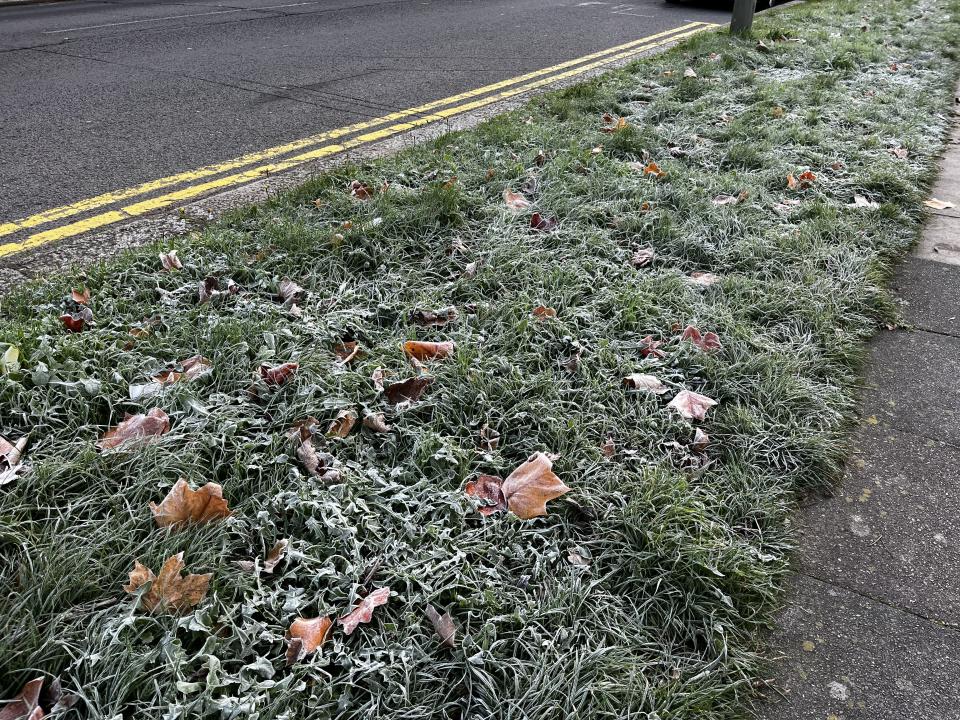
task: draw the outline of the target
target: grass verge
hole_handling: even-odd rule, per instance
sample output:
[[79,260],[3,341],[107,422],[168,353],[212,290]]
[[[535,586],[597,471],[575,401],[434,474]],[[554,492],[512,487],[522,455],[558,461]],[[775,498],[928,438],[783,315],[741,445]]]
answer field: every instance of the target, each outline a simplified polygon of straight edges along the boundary
[[[0,343],[19,348],[19,367],[0,378],[0,434],[14,441],[29,432],[28,471],[0,488],[0,698],[42,673],[57,677],[82,700],[67,713],[79,717],[234,718],[729,718],[744,715],[756,678],[763,629],[775,607],[789,549],[789,515],[795,493],[838,476],[864,339],[893,312],[882,284],[892,261],[915,240],[957,73],[958,0],[821,0],[758,18],[755,40],[709,34],[586,84],[538,98],[516,112],[368,165],[340,168],[262,206],[249,207],[196,234],[168,241],[184,261],[180,271],[162,271],[155,249],[135,252],[77,277],[58,277],[21,289],[5,300]],[[479,472],[505,476],[537,450],[557,454],[554,470],[573,491],[550,503],[548,516],[524,521],[507,512],[483,519],[462,489]],[[120,588],[137,557],[151,569],[182,550],[189,572],[213,574],[207,598],[183,618],[148,613]],[[321,481],[305,472],[285,433],[295,422],[313,415],[323,428],[343,410],[384,413],[391,431],[314,440],[338,462],[341,479]],[[222,483],[233,517],[175,532],[155,528],[150,511],[179,477]],[[285,634],[294,618],[341,614],[381,586],[393,594],[356,633],[335,632],[317,652],[287,668]],[[433,383],[420,401],[401,409],[388,405],[370,377],[380,367],[394,381],[415,375],[400,348],[405,339],[455,341],[454,356],[426,366]],[[97,452],[96,440],[124,416],[157,406],[170,415],[172,432],[137,450]],[[136,402],[128,390],[173,362],[199,354],[211,359],[212,374]],[[58,319],[79,283],[89,286],[96,327],[68,334]],[[718,400],[704,422],[690,422],[665,406],[684,387]],[[265,555],[278,539],[289,539],[289,552],[272,573],[250,574],[236,562]],[[451,613],[458,630],[456,648],[442,645],[424,614],[428,603]],[[272,389],[256,379],[259,364],[300,363],[290,383]],[[666,395],[625,391],[621,378],[635,372],[654,374],[669,388]],[[422,328],[410,312],[453,305],[460,319],[443,327]],[[705,351],[678,336],[687,325],[718,333],[721,349]],[[200,304],[197,288],[210,275],[242,288]],[[296,311],[276,300],[284,276],[306,288]],[[511,212],[501,196],[505,188],[524,192],[534,207]],[[334,350],[342,341],[359,341],[363,354],[341,365]],[[346,192],[354,179],[375,190],[367,201]],[[558,223],[545,232],[530,226],[533,211]],[[791,190],[786,179],[810,170],[816,178]],[[695,271],[719,276],[710,286],[689,282]],[[627,123],[604,134],[604,112]],[[500,435],[495,448],[480,437],[485,425]],[[661,342],[662,357],[648,353],[647,335]],[[539,305],[555,308],[556,318],[534,318]],[[646,249],[656,256],[640,268],[632,261]],[[710,435],[705,449],[694,441],[697,426]],[[664,171],[660,177],[642,171],[652,160]]]

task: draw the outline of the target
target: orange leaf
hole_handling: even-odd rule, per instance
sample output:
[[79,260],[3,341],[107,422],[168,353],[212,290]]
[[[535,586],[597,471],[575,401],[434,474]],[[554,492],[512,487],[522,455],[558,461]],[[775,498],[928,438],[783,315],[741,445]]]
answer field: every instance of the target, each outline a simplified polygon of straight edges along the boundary
[[149,443],[170,430],[169,416],[162,410],[158,408],[152,408],[147,414],[127,415],[119,425],[109,430],[97,443],[97,447],[102,450],[112,449],[126,444],[137,445]]
[[404,344],[404,351],[408,356],[418,360],[422,360],[441,359],[449,357],[454,351],[455,345],[452,341],[440,342],[406,341]]
[[792,173],[789,173],[786,180],[788,189],[795,189],[798,184],[796,179]]
[[219,484],[208,482],[197,490],[192,490],[186,480],[181,478],[174,485],[160,504],[151,502],[149,506],[159,527],[179,526],[191,523],[203,523],[228,517],[232,514],[222,494],[222,488]]
[[532,312],[533,316],[539,319],[551,319],[557,317],[557,313],[554,308],[541,305],[535,308]]
[[352,410],[342,410],[330,424],[327,430],[327,435],[342,438],[346,438],[354,426],[357,420],[357,414]]
[[85,287],[81,290],[72,289],[71,293],[71,297],[74,302],[81,305],[88,305],[91,297],[89,289]]
[[652,175],[657,178],[660,178],[666,175],[666,174],[655,161],[651,161],[643,168],[643,173],[646,175]]
[[123,587],[126,592],[132,594],[148,583],[152,583],[150,588],[140,598],[143,607],[150,612],[157,611],[182,614],[199,604],[206,594],[212,574],[199,575],[189,574],[181,577],[180,573],[184,569],[183,552],[167,558],[158,577],[137,560],[129,576],[129,584]]
[[384,587],[375,590],[366,597],[351,611],[338,619],[343,628],[346,635],[351,635],[360,623],[369,623],[372,619],[373,610],[377,607],[384,605],[388,602],[390,591],[389,587]]
[[522,519],[528,519],[547,514],[546,502],[561,496],[571,490],[552,471],[552,462],[546,454],[538,452],[505,479],[501,488],[509,509]]
[[291,665],[308,655],[314,652],[327,640],[333,625],[333,621],[327,615],[312,619],[299,617],[292,623],[289,629],[291,643],[286,656],[287,665]]

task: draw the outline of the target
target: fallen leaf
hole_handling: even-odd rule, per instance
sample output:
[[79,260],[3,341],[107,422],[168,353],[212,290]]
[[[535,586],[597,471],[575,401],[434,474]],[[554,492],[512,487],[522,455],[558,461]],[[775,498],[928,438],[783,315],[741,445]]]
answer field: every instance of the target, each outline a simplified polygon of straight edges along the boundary
[[276,566],[282,561],[286,554],[289,544],[288,539],[281,539],[276,542],[268,553],[259,570],[258,570],[256,561],[237,561],[237,565],[247,572],[263,572],[268,574],[272,573]]
[[456,630],[452,616],[448,613],[441,614],[431,605],[427,605],[425,609],[425,613],[439,636],[442,644],[452,648],[456,648]]
[[531,203],[522,194],[516,193],[509,189],[505,189],[503,192],[503,199],[508,208],[515,211],[519,211],[531,207]]
[[954,203],[948,201],[940,200],[936,198],[931,198],[922,202],[927,207],[936,210],[943,210],[950,209],[955,207]]
[[277,366],[271,366],[267,364],[261,364],[259,367],[259,374],[266,384],[272,386],[279,386],[285,384],[297,372],[299,365],[295,362],[288,362]]
[[94,317],[90,308],[83,306],[79,312],[75,313],[63,313],[60,317],[61,322],[69,332],[81,332],[89,325],[93,324]]
[[558,314],[554,308],[541,305],[532,310],[532,315],[536,318],[542,320],[556,318]]
[[770,52],[770,47],[761,39],[759,39],[756,44],[756,50],[763,52]]
[[372,188],[357,180],[353,180],[349,186],[350,195],[355,198],[361,200],[368,200],[374,196],[374,191]]
[[476,479],[467,482],[464,489],[466,494],[481,501],[478,510],[484,517],[507,509],[507,503],[502,491],[503,480],[499,477],[485,474],[481,474]]
[[0,436],[0,486],[7,484],[15,480],[24,469],[24,465],[22,461],[23,454],[28,443],[29,436],[23,436],[14,444],[9,442],[2,436]]
[[480,438],[482,446],[488,451],[494,451],[498,448],[500,439],[500,433],[490,427],[486,424],[484,424],[480,431]]
[[614,118],[608,114],[604,114],[604,121],[606,125],[600,128],[601,132],[609,134],[616,133],[630,126],[625,118],[621,117],[614,122]]
[[616,445],[614,439],[608,436],[601,446],[601,451],[603,455],[607,458],[612,458],[616,453]]
[[221,296],[238,294],[240,287],[231,279],[227,280],[225,288],[221,289],[220,281],[217,277],[209,276],[198,284],[198,296],[200,304],[203,304]]
[[0,355],[0,373],[6,375],[12,373],[18,372],[20,368],[19,360],[20,356],[20,351],[18,347],[14,345],[9,345],[2,355]]
[[341,473],[335,466],[335,459],[331,454],[324,452],[318,452],[312,443],[312,439],[308,438],[302,441],[297,448],[296,452],[298,457],[303,464],[309,475],[316,477],[327,483],[338,483],[341,478]]
[[207,358],[199,355],[195,355],[177,363],[181,370],[166,369],[151,377],[151,383],[130,385],[128,391],[132,401],[141,401],[160,394],[166,386],[182,381],[192,381],[212,372],[213,366]]
[[304,288],[289,278],[285,277],[280,280],[278,287],[278,295],[282,302],[288,304],[292,304],[305,292]]
[[785,115],[785,111],[783,107],[779,106],[776,106],[771,109],[771,116],[777,119],[781,118]]
[[487,168],[485,175],[485,181],[490,182],[496,175],[496,170],[493,168]]
[[592,148],[590,152],[593,155],[598,155],[602,154],[604,149],[602,145],[601,146],[597,146]]
[[689,341],[699,349],[705,351],[717,350],[722,348],[718,335],[711,331],[701,334],[698,328],[688,324],[681,335],[681,341]]
[[735,195],[720,194],[713,198],[712,202],[716,205],[735,205],[741,203],[749,197],[749,193],[744,190]]
[[797,180],[801,183],[801,187],[806,187],[816,181],[817,177],[813,172],[809,170],[805,170],[797,176]]
[[709,272],[694,271],[686,278],[687,284],[703,287],[709,287],[720,281],[721,278],[717,275]]
[[441,327],[458,320],[458,313],[455,307],[451,306],[433,311],[417,309],[411,312],[410,317],[411,322],[421,326],[434,327]]
[[359,343],[355,341],[339,342],[334,348],[334,353],[338,359],[338,364],[343,365],[347,364],[357,357],[361,350]]
[[341,410],[336,417],[330,424],[326,432],[327,436],[331,436],[341,438],[346,438],[354,426],[357,420],[357,414],[352,410]]
[[391,426],[386,423],[384,413],[368,413],[363,420],[363,426],[377,433],[386,433],[391,431]]
[[658,378],[650,374],[634,373],[623,378],[623,386],[632,390],[643,390],[657,395],[661,395],[668,392],[668,388]]
[[338,619],[343,628],[346,635],[351,635],[360,623],[369,623],[372,618],[373,610],[379,606],[385,605],[389,599],[390,591],[389,587],[384,587],[375,590],[361,600],[359,604],[351,611]]
[[860,208],[868,208],[875,209],[880,207],[880,202],[872,201],[861,195],[855,193],[853,202],[847,205],[847,207]]
[[579,567],[590,567],[590,561],[582,554],[575,549],[569,551],[567,559],[570,564]]
[[402,403],[413,403],[420,399],[420,398],[429,386],[433,382],[433,378],[428,376],[416,376],[403,381],[395,382],[386,387],[385,392],[386,397],[389,403],[394,405],[398,405]]
[[72,289],[71,294],[71,299],[76,303],[82,305],[88,305],[91,298],[90,290],[84,286],[81,290]]
[[798,206],[801,204],[800,200],[796,199],[787,198],[778,203],[774,204],[773,208],[778,211],[785,212],[790,210],[794,207]]
[[541,167],[546,163],[547,157],[543,149],[540,149],[535,157],[533,162],[536,166]]
[[122,587],[126,592],[132,594],[148,583],[152,583],[151,587],[140,597],[140,601],[145,610],[182,614],[199,604],[206,594],[212,574],[194,575],[196,574],[179,575],[184,568],[183,551],[168,558],[161,569],[159,576],[155,576],[153,572],[136,560],[134,568],[129,575],[129,584]]
[[669,402],[667,407],[674,409],[684,418],[689,419],[704,420],[709,409],[718,403],[707,396],[687,390],[682,390]]
[[636,251],[632,257],[631,262],[632,265],[639,268],[648,266],[652,264],[655,258],[655,251],[650,248],[641,248]]
[[538,452],[509,475],[503,482],[501,489],[510,510],[523,520],[547,514],[546,502],[561,496],[571,490],[552,471],[552,462],[546,454]]
[[310,619],[299,617],[291,624],[288,633],[291,639],[291,643],[286,654],[286,662],[289,667],[307,655],[312,654],[327,640],[334,623],[327,615],[316,618]]
[[145,414],[126,415],[124,420],[117,426],[109,430],[96,444],[99,449],[104,450],[113,449],[125,445],[136,446],[148,443],[153,441],[170,430],[170,423],[168,415],[162,410],[154,407]]
[[473,261],[466,265],[463,273],[463,277],[472,278],[476,276],[479,266],[479,261]]
[[177,250],[171,250],[167,252],[159,254],[160,263],[163,269],[168,272],[176,270],[182,269],[182,262],[178,257]]
[[796,178],[792,173],[788,173],[786,180],[787,188],[792,190],[796,188],[798,184]]
[[648,335],[640,340],[638,348],[643,358],[653,357],[656,358],[662,358],[666,357],[666,353],[658,348],[663,344],[663,341],[653,339],[652,335]]
[[888,149],[890,153],[899,159],[905,159],[909,156],[909,152],[906,148],[900,147],[895,147],[897,148]]
[[690,67],[686,67],[683,73],[683,78],[698,78],[697,73]]
[[438,342],[414,341],[405,341],[403,348],[406,355],[417,360],[429,360],[446,358],[452,355],[455,349],[455,345],[452,341]]
[[700,428],[697,428],[695,432],[694,438],[690,445],[691,450],[695,452],[704,452],[711,442],[708,434]]
[[555,218],[550,217],[546,217],[537,212],[536,212],[531,215],[530,222],[530,227],[534,230],[544,232],[548,232],[557,228],[558,224]]
[[377,392],[384,392],[384,380],[386,376],[384,368],[378,367],[371,373],[371,380]]
[[213,520],[227,518],[232,514],[222,494],[222,488],[219,484],[208,482],[197,490],[191,489],[187,481],[181,478],[174,485],[160,504],[152,502],[149,505],[158,527],[182,526],[193,523],[205,523]]
[[0,710],[0,720],[40,720],[45,717],[45,712],[40,703],[40,697],[45,678],[39,677],[26,683],[15,697],[6,702]]
[[573,350],[571,354],[562,364],[565,370],[571,373],[578,372],[584,351],[584,349],[580,344],[575,342],[572,346]]
[[643,172],[646,175],[652,175],[657,178],[663,178],[666,174],[655,161],[651,161],[644,167]]

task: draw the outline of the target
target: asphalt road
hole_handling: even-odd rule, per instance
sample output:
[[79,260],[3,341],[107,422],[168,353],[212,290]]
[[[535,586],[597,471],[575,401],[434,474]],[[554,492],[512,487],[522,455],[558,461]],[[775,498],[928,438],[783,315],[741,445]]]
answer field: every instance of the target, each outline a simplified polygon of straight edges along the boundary
[[70,0],[45,4],[0,7],[0,222],[16,220],[49,208],[237,156],[552,65],[694,21],[726,22],[730,5],[706,0],[673,3],[662,0],[633,0],[627,3],[572,0],[240,0],[140,1]]

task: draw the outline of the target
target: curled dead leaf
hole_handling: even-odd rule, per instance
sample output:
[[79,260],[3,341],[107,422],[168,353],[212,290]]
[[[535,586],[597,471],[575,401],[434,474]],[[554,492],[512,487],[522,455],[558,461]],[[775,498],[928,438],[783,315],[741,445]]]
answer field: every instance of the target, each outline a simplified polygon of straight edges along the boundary
[[392,427],[386,423],[384,413],[368,413],[363,420],[363,426],[377,433],[386,433],[391,431]]
[[38,720],[50,716],[59,716],[74,706],[81,698],[75,694],[63,694],[60,679],[41,676],[29,681],[24,685],[16,696],[7,701],[0,701],[0,720]]
[[643,167],[643,175],[651,175],[658,179],[664,177],[666,174],[657,163],[651,160]]
[[348,189],[351,196],[359,200],[368,200],[374,196],[374,189],[358,180],[353,180],[350,184]]
[[10,483],[20,475],[25,467],[22,461],[23,454],[28,443],[29,436],[23,436],[15,443],[11,443],[2,436],[0,436],[0,486]]
[[557,313],[554,308],[541,305],[532,310],[532,315],[536,318],[542,320],[557,318]]
[[451,306],[433,311],[418,309],[413,310],[410,315],[410,321],[420,326],[435,327],[441,327],[458,320],[458,313],[455,307]]
[[177,270],[182,269],[182,263],[178,256],[177,250],[171,250],[167,252],[159,254],[159,259],[163,270],[170,272]]
[[191,573],[181,577],[181,572],[184,568],[182,552],[167,558],[158,577],[152,571],[137,560],[129,575],[129,584],[122,588],[129,594],[135,593],[144,585],[151,582],[151,586],[140,598],[141,605],[148,611],[182,614],[188,611],[200,603],[206,594],[212,574],[195,575]]
[[334,622],[326,615],[316,618],[310,619],[299,617],[291,624],[288,632],[291,642],[286,655],[286,662],[288,666],[297,662],[307,655],[311,654],[317,650],[328,638]]
[[704,452],[710,443],[710,438],[708,434],[700,428],[697,428],[693,440],[690,444],[690,449],[696,452]]
[[432,377],[420,375],[403,381],[390,383],[385,389],[385,393],[387,400],[390,404],[397,405],[404,403],[413,403],[420,399],[420,398],[433,381]]
[[530,222],[530,226],[533,230],[541,232],[549,232],[557,228],[558,224],[555,218],[544,216],[537,212],[535,212],[531,215]]
[[455,345],[452,341],[438,342],[414,341],[405,341],[403,348],[406,355],[416,360],[429,360],[446,358],[452,355],[455,349]]
[[355,608],[345,615],[340,617],[339,621],[342,626],[346,635],[351,635],[360,623],[369,623],[372,619],[372,615],[375,608],[384,605],[388,602],[390,591],[389,587],[382,587],[375,590],[365,597],[360,602]]
[[871,200],[859,194],[855,194],[853,202],[848,204],[847,207],[876,209],[880,207],[880,203]]
[[658,348],[664,343],[662,340],[655,340],[650,334],[640,340],[638,347],[640,353],[643,358],[653,357],[656,358],[666,358],[666,353]]
[[508,208],[515,211],[519,211],[531,207],[532,203],[521,194],[517,193],[508,188],[503,191],[503,199]]
[[481,474],[477,478],[466,483],[464,490],[467,495],[477,499],[481,503],[477,509],[484,517],[507,509],[507,503],[502,491],[503,480],[499,477],[485,474]]
[[76,303],[80,305],[88,305],[91,298],[90,290],[86,287],[79,290],[75,289],[71,290],[71,299]]
[[646,391],[657,395],[661,395],[667,392],[668,388],[658,378],[650,374],[634,373],[623,378],[623,386],[629,389]]
[[500,441],[500,433],[490,427],[485,423],[479,432],[481,445],[484,449],[491,452],[497,449]]
[[158,527],[177,527],[193,523],[205,523],[213,520],[227,518],[232,514],[222,494],[222,487],[218,484],[210,482],[195,490],[191,489],[186,480],[181,478],[174,485],[160,504],[152,502],[149,505]]
[[687,283],[690,285],[702,287],[708,287],[713,285],[720,281],[720,276],[709,272],[694,271],[686,279]]
[[607,458],[613,458],[616,453],[616,445],[612,436],[608,436],[601,445],[601,453]]
[[281,301],[286,304],[292,304],[302,297],[305,292],[304,288],[289,278],[285,277],[280,280],[278,287],[278,296]]
[[668,407],[676,411],[683,417],[687,419],[704,420],[709,409],[718,404],[716,401],[704,395],[684,389],[679,392],[668,404]]
[[208,276],[198,284],[198,295],[200,304],[203,304],[219,297],[227,295],[236,295],[239,291],[239,286],[231,279],[227,281],[226,286],[222,289],[218,278],[214,276]]
[[162,410],[158,408],[153,408],[145,414],[126,415],[124,420],[117,426],[109,430],[97,443],[97,447],[101,450],[106,450],[128,445],[132,447],[151,442],[170,431],[169,416]]
[[261,364],[258,371],[261,377],[267,385],[274,386],[279,386],[285,384],[297,372],[299,365],[295,362],[288,362],[277,366],[271,366],[267,364]]
[[441,643],[452,648],[456,648],[456,628],[452,616],[446,612],[442,615],[431,605],[427,605],[425,609],[425,613],[441,640]]
[[94,319],[92,311],[87,306],[82,306],[78,312],[74,313],[64,313],[60,315],[60,320],[67,331],[76,333],[84,330],[89,325],[94,324]]
[[651,248],[639,248],[634,254],[631,260],[631,264],[637,268],[646,267],[652,264],[655,258],[655,251]]
[[346,438],[354,426],[358,417],[356,412],[349,409],[340,411],[334,420],[329,424],[326,435],[341,438]]
[[349,363],[359,355],[361,351],[361,347],[357,341],[349,341],[338,343],[334,348],[334,353],[338,360],[338,364],[345,365]]
[[377,392],[384,392],[384,382],[386,375],[384,368],[377,367],[371,375],[371,380]]
[[261,566],[254,560],[237,561],[237,565],[247,572],[254,572],[258,574],[261,572],[269,574],[272,573],[276,566],[282,561],[286,554],[289,544],[288,539],[281,539],[276,542],[268,553]]
[[692,67],[686,67],[683,73],[683,77],[689,79],[698,77],[697,73],[696,73]]

